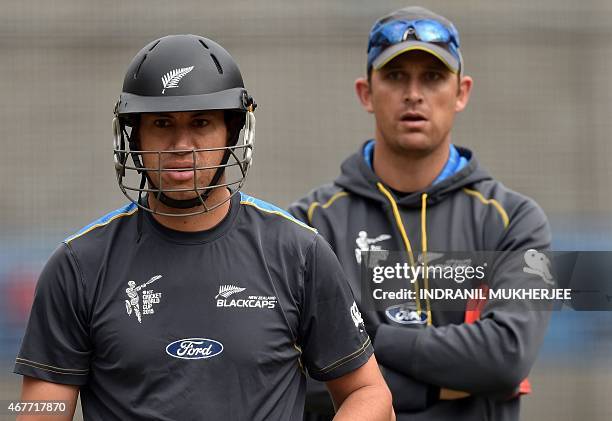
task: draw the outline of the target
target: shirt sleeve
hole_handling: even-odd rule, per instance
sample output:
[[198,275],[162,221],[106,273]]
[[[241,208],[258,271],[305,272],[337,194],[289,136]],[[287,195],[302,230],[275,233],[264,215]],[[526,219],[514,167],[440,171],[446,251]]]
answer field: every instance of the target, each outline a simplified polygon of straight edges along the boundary
[[302,357],[310,376],[319,381],[328,381],[342,376],[364,365],[373,353],[371,342],[365,330],[364,324],[346,278],[336,257],[330,247],[318,234],[306,257],[304,280],[304,294],[302,312],[302,321],[300,329],[300,343],[302,347]]
[[75,385],[83,385],[87,383],[91,350],[91,345],[88,334],[87,312],[85,310],[84,289],[77,262],[68,244],[62,243],[56,250],[41,272],[36,288],[33,304],[25,333],[14,369],[15,373],[57,383]]

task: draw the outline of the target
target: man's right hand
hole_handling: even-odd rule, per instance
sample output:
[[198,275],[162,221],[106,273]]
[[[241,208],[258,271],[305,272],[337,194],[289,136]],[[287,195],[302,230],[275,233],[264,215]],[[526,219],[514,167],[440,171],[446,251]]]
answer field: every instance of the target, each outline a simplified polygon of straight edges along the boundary
[[453,400],[465,398],[470,396],[470,394],[466,392],[443,388],[441,388],[440,391],[440,400]]

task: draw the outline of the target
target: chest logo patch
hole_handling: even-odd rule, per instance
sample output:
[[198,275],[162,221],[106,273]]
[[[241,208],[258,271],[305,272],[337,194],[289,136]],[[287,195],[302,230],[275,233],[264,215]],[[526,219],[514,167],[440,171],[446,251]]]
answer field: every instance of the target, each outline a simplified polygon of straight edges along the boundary
[[[382,247],[375,244],[383,241],[391,239],[391,235],[387,234],[382,234],[375,238],[369,238],[367,232],[362,230],[358,233],[358,237],[354,240],[357,246],[355,249],[355,255],[357,263],[361,265],[362,259],[362,251],[368,252],[369,251],[383,251]],[[377,258],[383,258],[382,254],[386,253],[378,253]],[[378,262],[372,262],[372,265],[375,266]]]
[[220,285],[218,293],[214,298],[216,301],[216,307],[221,308],[242,308],[265,309],[275,309],[278,300],[276,296],[268,296],[240,294],[246,291],[246,289],[232,284]]
[[222,353],[224,348],[222,344],[215,340],[203,338],[188,338],[175,341],[166,346],[166,352],[167,354],[175,358],[192,360],[197,359],[205,359],[214,357]]
[[156,292],[152,289],[143,289],[145,288],[162,277],[162,275],[156,275],[144,283],[137,286],[135,281],[132,280],[128,282],[128,288],[125,289],[128,299],[125,300],[126,311],[129,317],[133,312],[139,323],[142,323],[142,319],[144,315],[154,314],[154,304],[159,304],[162,297],[162,293]]

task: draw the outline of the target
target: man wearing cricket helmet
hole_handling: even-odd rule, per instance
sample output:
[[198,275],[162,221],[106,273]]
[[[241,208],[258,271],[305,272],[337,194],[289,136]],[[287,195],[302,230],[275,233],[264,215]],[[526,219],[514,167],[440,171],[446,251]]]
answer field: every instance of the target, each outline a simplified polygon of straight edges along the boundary
[[[337,420],[392,420],[391,398],[372,353],[372,347],[339,262],[325,241],[315,231],[278,208],[239,191],[251,162],[255,123],[253,98],[247,93],[238,67],[228,52],[212,40],[190,34],[163,37],[145,46],[130,63],[114,113],[114,163],[119,186],[132,203],[103,217],[63,241],[48,262],[39,279],[30,320],[14,370],[24,376],[22,399],[66,400],[71,410],[62,419],[71,419],[79,391],[86,420],[223,420],[301,420],[305,393],[305,372],[327,384],[337,406]],[[138,310],[135,318],[129,309]]]

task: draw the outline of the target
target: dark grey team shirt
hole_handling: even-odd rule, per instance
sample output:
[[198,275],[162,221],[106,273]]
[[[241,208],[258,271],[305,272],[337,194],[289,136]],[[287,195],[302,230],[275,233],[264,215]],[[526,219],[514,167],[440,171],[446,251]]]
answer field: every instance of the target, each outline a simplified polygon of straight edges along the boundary
[[[56,383],[79,385],[85,420],[189,420],[212,419],[241,420],[301,420],[305,394],[305,370],[317,380],[326,381],[340,377],[365,364],[373,351],[340,265],[327,243],[314,231],[280,209],[241,193],[233,196],[229,215],[212,230],[195,233],[176,232],[159,225],[150,215],[131,204],[102,218],[61,243],[45,267],[38,282],[31,315],[14,372]],[[138,241],[138,218],[142,218],[142,236]]]

